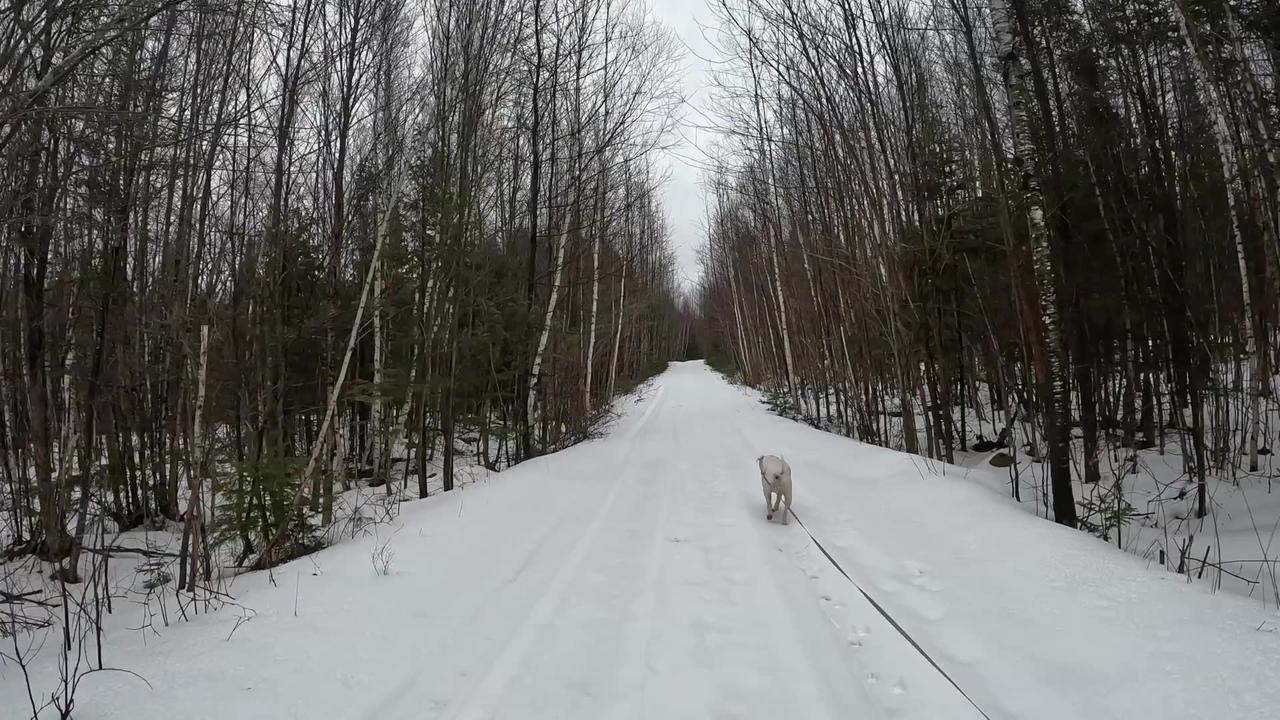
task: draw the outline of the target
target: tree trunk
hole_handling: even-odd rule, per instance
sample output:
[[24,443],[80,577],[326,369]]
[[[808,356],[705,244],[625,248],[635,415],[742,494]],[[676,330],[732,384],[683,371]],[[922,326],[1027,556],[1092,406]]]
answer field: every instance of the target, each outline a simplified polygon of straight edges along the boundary
[[1039,365],[1039,382],[1044,392],[1043,413],[1044,433],[1048,447],[1054,518],[1060,524],[1075,528],[1077,519],[1071,476],[1069,445],[1070,400],[1064,342],[1061,331],[1056,272],[1037,171],[1039,155],[1032,139],[1026,104],[1026,72],[1012,7],[1004,0],[994,0],[991,5],[998,55],[1009,102],[1015,147],[1015,166],[1019,168],[1021,196],[1025,206],[1037,295],[1042,350]]

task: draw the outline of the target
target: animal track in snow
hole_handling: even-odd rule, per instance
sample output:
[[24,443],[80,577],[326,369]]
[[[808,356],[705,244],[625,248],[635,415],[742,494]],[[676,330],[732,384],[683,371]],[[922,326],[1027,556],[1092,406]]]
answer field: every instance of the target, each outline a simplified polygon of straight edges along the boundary
[[904,571],[911,585],[930,592],[938,592],[942,590],[942,586],[938,583],[929,577],[927,567],[921,564],[910,561],[903,563]]
[[879,678],[878,674],[874,672],[868,672],[866,675],[866,682],[870,684],[874,684],[878,682]]
[[870,628],[864,625],[860,626],[856,625],[851,627],[847,635],[847,641],[850,646],[855,647],[861,647],[863,644],[863,639],[867,637],[870,633]]
[[898,695],[906,694],[907,690],[905,679],[900,677],[893,686],[892,689],[893,694]]

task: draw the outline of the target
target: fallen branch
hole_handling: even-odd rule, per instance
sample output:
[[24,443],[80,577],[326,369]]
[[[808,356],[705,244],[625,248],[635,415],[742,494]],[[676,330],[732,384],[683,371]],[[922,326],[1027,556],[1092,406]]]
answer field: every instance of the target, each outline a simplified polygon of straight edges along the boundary
[[[1209,567],[1214,568],[1223,573],[1250,584],[1258,584],[1259,581],[1246,578],[1240,575],[1227,570],[1217,563],[1210,563],[1201,559],[1201,576],[1204,567]],[[1196,559],[1191,558],[1193,562]],[[1233,562],[1241,562],[1239,561],[1230,561]]]
[[11,593],[0,589],[0,602],[4,602],[10,604],[24,603],[37,605],[51,608],[56,606],[52,603],[36,598],[42,592],[38,590],[21,593]]
[[115,546],[106,546],[97,548],[85,547],[82,551],[106,556],[119,555],[135,555],[150,558],[178,558],[180,554],[165,551],[143,548],[139,548]]

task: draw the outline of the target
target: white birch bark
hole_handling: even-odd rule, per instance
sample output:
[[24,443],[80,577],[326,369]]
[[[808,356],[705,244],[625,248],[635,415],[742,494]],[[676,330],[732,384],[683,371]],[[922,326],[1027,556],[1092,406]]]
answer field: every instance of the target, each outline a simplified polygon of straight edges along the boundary
[[787,308],[782,288],[780,273],[779,255],[780,233],[770,231],[771,239],[768,243],[772,267],[773,283],[777,303],[779,327],[783,348],[786,378],[793,401],[798,405],[797,384],[795,375],[793,358],[789,335]]
[[599,270],[600,250],[600,236],[608,232],[609,223],[605,217],[608,211],[604,198],[608,198],[608,166],[602,159],[600,163],[602,178],[598,191],[602,197],[600,201],[600,227],[593,229],[592,250],[592,281],[591,302],[588,339],[586,353],[584,392],[584,410],[589,418],[592,408],[592,386],[598,309],[600,276]]
[[[388,202],[379,221],[375,244],[344,354],[338,375],[330,391],[324,417],[309,454],[308,461],[291,502],[292,508],[296,511],[304,502],[306,489],[315,470],[324,445],[324,441],[336,411],[337,402],[343,387],[357,340],[388,231],[407,177],[402,161],[397,165],[391,185]],[[277,549],[288,533],[288,524],[284,521],[267,540],[261,552],[253,564],[253,569],[265,569],[272,564]]]
[[558,298],[566,248],[568,243],[563,231],[554,234],[558,241],[551,290],[543,318],[540,335],[531,370],[527,401],[528,413],[527,422],[533,427],[535,416],[535,402],[537,390],[541,382],[540,373],[551,329]]
[[[1017,35],[1014,13],[1006,0],[994,0],[991,5],[998,56],[1001,62],[1004,82],[1010,108],[1016,167],[1020,168],[1022,196],[1025,202],[1040,321],[1047,358],[1050,405],[1046,410],[1055,426],[1053,437],[1049,437],[1051,466],[1055,450],[1052,445],[1065,443],[1068,430],[1060,425],[1068,422],[1070,413],[1065,350],[1062,341],[1055,276],[1048,228],[1045,223],[1043,199],[1038,178],[1035,172],[1037,151],[1032,139],[1026,105],[1026,69]],[[1073,492],[1069,480],[1056,477],[1058,470],[1054,468],[1055,477],[1051,484],[1055,521],[1074,527],[1076,522]],[[1068,452],[1067,448],[1058,447],[1057,452]]]
[[608,385],[608,393],[611,398],[614,393],[617,371],[618,359],[625,315],[626,265],[625,257],[621,264],[618,305],[615,313],[618,317],[612,352]]
[[[1224,2],[1223,6],[1238,65],[1238,71],[1242,77],[1243,84],[1252,105],[1251,117],[1267,163],[1266,167],[1273,173],[1280,171],[1274,139],[1266,121],[1264,93],[1246,55],[1241,39],[1241,33],[1237,19],[1228,2]],[[1271,213],[1263,212],[1264,230],[1268,235],[1266,239],[1269,245],[1275,241],[1276,225],[1280,220],[1274,213],[1280,213],[1280,178],[1272,176],[1271,180],[1272,188],[1272,196],[1269,200],[1271,207]],[[1267,195],[1266,183],[1264,179],[1258,193],[1263,196]]]
[[1249,282],[1248,266],[1240,223],[1248,208],[1243,207],[1245,199],[1233,142],[1220,97],[1203,58],[1196,44],[1181,0],[1174,0],[1172,5],[1196,80],[1196,89],[1212,118],[1213,133],[1227,189],[1233,241],[1235,245],[1244,315],[1241,327],[1245,340],[1248,362],[1241,387],[1249,399],[1248,438],[1249,470],[1257,471],[1260,421],[1260,392],[1256,386],[1265,380],[1259,377],[1260,357],[1254,330],[1255,313]]
[[187,523],[190,529],[189,580],[188,589],[194,590],[202,556],[200,549],[204,546],[203,529],[202,495],[206,450],[204,421],[206,402],[206,387],[209,334],[209,325],[201,325],[199,371],[197,382],[197,397],[194,422],[192,460],[188,478],[189,482],[189,495],[187,513]]
[[[420,349],[427,343],[425,337],[423,342],[416,343],[411,351],[410,369],[407,386],[393,426],[392,442],[405,438],[409,411],[412,404],[413,392],[419,364]],[[428,302],[421,292],[415,292],[415,307],[425,312]],[[434,289],[434,276],[427,280],[426,297],[430,298]]]
[[736,334],[738,341],[739,355],[741,360],[743,373],[747,378],[751,377],[751,368],[743,322],[743,315],[741,311],[740,302],[736,279],[736,272],[731,259],[726,256],[725,262],[727,266],[726,274],[728,275],[730,291],[734,314]]

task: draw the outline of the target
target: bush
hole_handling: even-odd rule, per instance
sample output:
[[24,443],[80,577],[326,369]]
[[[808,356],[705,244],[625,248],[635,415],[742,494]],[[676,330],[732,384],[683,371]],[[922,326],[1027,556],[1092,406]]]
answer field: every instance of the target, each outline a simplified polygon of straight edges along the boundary
[[1121,530],[1134,518],[1141,514],[1124,498],[1120,483],[1112,483],[1110,487],[1104,489],[1100,483],[1089,487],[1095,488],[1080,502],[1079,528],[1098,537],[1106,542],[1111,542],[1113,533],[1118,537]]
[[274,553],[276,562],[283,562],[317,551],[326,545],[306,506],[295,508],[293,504],[305,459],[292,457],[275,457],[256,462],[247,461],[228,479],[221,484],[220,491],[229,502],[222,506],[213,535],[217,543],[240,541],[241,547],[237,564],[243,564],[267,538],[271,537],[282,524],[287,526],[287,536],[282,546]]

